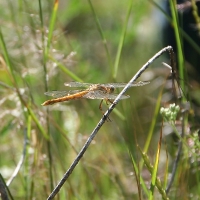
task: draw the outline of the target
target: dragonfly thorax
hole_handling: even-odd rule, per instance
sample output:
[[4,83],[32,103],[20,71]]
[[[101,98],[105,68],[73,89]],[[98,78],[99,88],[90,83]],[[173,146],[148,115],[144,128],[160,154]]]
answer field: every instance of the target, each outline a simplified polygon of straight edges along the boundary
[[114,86],[111,85],[107,87],[102,87],[102,91],[107,94],[109,94],[113,93],[115,89]]
[[94,86],[92,86],[91,85],[90,90],[99,90],[106,94],[110,94],[113,93],[115,88],[113,88],[115,87],[111,85],[107,86],[103,86],[99,84],[98,84]]

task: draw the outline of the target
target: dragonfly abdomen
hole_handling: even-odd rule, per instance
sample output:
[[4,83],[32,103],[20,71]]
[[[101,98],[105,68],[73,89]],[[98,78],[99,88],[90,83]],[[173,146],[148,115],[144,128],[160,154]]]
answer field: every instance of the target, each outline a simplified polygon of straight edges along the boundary
[[76,94],[68,95],[66,95],[66,96],[53,99],[45,101],[42,105],[43,106],[51,105],[57,103],[61,102],[66,101],[77,99],[80,99],[81,98],[88,93],[88,90],[86,90],[81,92],[80,92]]

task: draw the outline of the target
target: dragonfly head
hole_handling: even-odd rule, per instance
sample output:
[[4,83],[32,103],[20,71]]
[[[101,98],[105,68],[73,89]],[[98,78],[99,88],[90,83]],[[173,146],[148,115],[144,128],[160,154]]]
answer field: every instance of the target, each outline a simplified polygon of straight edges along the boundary
[[114,86],[110,85],[112,86],[108,87],[107,91],[109,94],[114,92],[115,89]]

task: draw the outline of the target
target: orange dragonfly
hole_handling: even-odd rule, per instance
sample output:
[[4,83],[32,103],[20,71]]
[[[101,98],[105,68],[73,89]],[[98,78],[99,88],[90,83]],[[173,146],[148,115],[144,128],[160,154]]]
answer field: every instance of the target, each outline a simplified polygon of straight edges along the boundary
[[[45,101],[41,106],[45,106],[54,104],[60,102],[85,98],[90,99],[102,99],[102,100],[100,104],[99,109],[102,110],[101,105],[103,100],[109,101],[110,103],[119,95],[114,93],[115,88],[121,88],[125,87],[128,83],[117,83],[97,84],[87,83],[73,82],[69,82],[64,84],[65,86],[70,87],[83,87],[87,89],[78,90],[64,91],[54,91],[46,92],[43,94],[50,96],[54,97],[55,98]],[[141,81],[137,82],[134,82],[131,86],[131,87],[138,86],[142,86],[147,84],[150,82],[146,81],[143,82]],[[131,96],[126,95],[122,95],[120,99],[126,99],[130,97]]]

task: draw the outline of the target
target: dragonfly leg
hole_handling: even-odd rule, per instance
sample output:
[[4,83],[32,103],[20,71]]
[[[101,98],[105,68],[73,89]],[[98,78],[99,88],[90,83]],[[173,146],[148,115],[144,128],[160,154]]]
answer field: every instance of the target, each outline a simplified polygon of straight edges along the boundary
[[[102,108],[102,104],[104,99],[102,99],[99,106],[99,110],[102,112],[103,116],[105,113]],[[105,120],[109,122],[110,121],[112,120],[108,117],[108,118]],[[107,106],[108,104],[107,103],[107,99],[106,102]]]
[[[102,99],[99,105],[99,109],[102,113],[103,112],[102,108],[102,105],[103,99]],[[104,114],[105,113],[103,113],[103,114]]]
[[[110,102],[112,105],[113,101],[109,99],[106,99],[106,103],[108,106]],[[108,102],[109,102],[109,103],[108,104]]]

